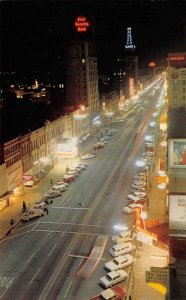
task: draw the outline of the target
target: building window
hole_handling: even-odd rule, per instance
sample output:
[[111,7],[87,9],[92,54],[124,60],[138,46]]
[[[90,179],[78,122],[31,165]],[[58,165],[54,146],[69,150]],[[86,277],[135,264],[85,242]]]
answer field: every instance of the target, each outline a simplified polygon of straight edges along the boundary
[[185,88],[183,88],[183,92],[185,93]]

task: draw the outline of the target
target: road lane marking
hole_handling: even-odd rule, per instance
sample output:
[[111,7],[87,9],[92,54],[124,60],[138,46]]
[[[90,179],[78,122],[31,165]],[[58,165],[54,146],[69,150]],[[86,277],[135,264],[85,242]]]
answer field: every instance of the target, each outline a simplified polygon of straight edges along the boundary
[[[87,258],[89,258],[89,256],[75,255],[69,255],[69,257],[82,258],[82,259]],[[91,259],[97,259],[95,260],[99,259],[96,257],[91,257]],[[101,260],[107,260],[104,258],[99,258],[100,261]],[[82,261],[82,260],[81,259],[81,261]]]
[[68,287],[64,296],[65,299],[66,297],[66,296],[72,284],[72,281],[71,281]]
[[54,208],[54,206],[51,208],[58,209],[67,209],[80,210],[80,209],[83,210],[89,210],[89,208],[79,207],[64,207],[58,206],[60,207],[55,206]]
[[64,236],[64,232],[61,232],[63,233],[59,236],[62,237]]
[[36,253],[36,250],[31,256],[27,262],[25,263],[29,263],[32,258]]
[[82,257],[79,263],[79,267],[80,266],[83,260],[83,257]]
[[[97,227],[110,228],[114,228],[111,226],[103,225],[99,225],[99,226],[96,224],[91,224],[75,223],[70,223],[62,222],[64,223],[54,222],[43,222],[39,224],[52,224],[67,225],[74,225],[78,226],[93,227]],[[34,230],[37,231],[37,230],[38,229]]]
[[3,296],[7,291],[8,289],[11,285],[15,278],[16,277],[12,277],[0,276],[0,287],[4,287],[6,288],[2,294],[0,296],[1,300]]
[[35,274],[32,279],[29,283],[29,285],[31,285],[33,281],[41,269],[40,267],[37,272]]
[[58,244],[55,244],[52,249],[48,255],[49,257],[53,251],[57,245]]

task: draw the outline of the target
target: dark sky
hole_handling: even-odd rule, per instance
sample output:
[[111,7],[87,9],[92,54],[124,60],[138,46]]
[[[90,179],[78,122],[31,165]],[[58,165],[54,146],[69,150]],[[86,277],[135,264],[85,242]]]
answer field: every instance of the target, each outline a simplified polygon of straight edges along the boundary
[[60,64],[63,59],[63,53],[67,40],[74,34],[73,25],[75,17],[79,14],[86,15],[90,22],[94,19],[94,26],[98,55],[98,62],[101,68],[111,66],[117,55],[124,54],[124,46],[126,42],[126,30],[127,26],[132,26],[133,40],[137,47],[137,52],[142,59],[159,61],[166,58],[168,52],[178,51],[186,51],[186,1],[117,1],[101,0],[93,1],[89,0],[83,1],[73,0],[75,1],[5,1],[1,2],[1,65],[4,69],[8,68],[29,70],[42,68],[51,69]]

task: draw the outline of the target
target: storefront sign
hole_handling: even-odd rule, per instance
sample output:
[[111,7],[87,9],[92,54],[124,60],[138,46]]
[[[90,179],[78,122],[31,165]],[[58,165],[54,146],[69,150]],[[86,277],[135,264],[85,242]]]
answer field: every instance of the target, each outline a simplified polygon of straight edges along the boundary
[[146,271],[146,282],[150,282],[163,283],[167,283],[168,281],[168,269],[165,269],[156,267],[152,267],[151,266],[150,271]]

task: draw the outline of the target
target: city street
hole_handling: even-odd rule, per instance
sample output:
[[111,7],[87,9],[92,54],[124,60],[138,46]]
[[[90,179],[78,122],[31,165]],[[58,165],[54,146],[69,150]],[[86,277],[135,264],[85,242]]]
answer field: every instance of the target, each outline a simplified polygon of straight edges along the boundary
[[[146,114],[139,110],[134,114],[118,122],[111,124],[114,133],[103,149],[95,150],[95,157],[87,161],[88,168],[83,170],[75,182],[69,185],[68,189],[62,196],[55,198],[53,204],[49,206],[49,214],[28,223],[23,223],[15,230],[13,234],[1,241],[0,248],[0,275],[5,278],[6,284],[0,286],[0,299],[49,299],[87,300],[100,292],[102,288],[98,285],[99,278],[107,274],[103,267],[106,261],[112,260],[108,250],[112,244],[111,236],[117,233],[113,225],[125,225],[132,229],[133,217],[122,214],[122,209],[127,203],[127,196],[130,192],[130,187],[136,171],[135,160],[143,150],[143,139],[136,139],[136,133],[141,124],[144,133],[153,108],[157,104],[153,101],[146,105]],[[92,258],[92,264],[87,266],[85,264],[90,255],[96,241],[99,235],[103,236],[102,255]],[[95,141],[94,136],[79,145],[79,153],[92,151],[92,146]],[[41,186],[40,195],[47,188]],[[127,290],[127,281],[124,286]],[[81,208],[77,204],[81,202]],[[150,95],[149,91],[146,97]]]

